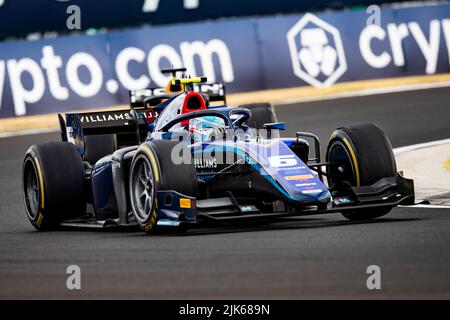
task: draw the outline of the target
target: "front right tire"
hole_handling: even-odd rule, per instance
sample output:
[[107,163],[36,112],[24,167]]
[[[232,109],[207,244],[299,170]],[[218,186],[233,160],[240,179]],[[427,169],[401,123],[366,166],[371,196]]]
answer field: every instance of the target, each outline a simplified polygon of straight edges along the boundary
[[[336,166],[330,167],[328,180],[330,188],[342,182],[348,183],[352,186],[367,186],[372,184],[385,177],[394,177],[397,175],[395,159],[390,141],[382,129],[374,124],[358,124],[356,125],[346,126],[336,129],[332,134],[327,148],[326,161],[337,164]],[[343,216],[350,220],[368,220],[383,216],[390,212],[391,208],[381,208],[365,209],[350,211],[343,211]]]

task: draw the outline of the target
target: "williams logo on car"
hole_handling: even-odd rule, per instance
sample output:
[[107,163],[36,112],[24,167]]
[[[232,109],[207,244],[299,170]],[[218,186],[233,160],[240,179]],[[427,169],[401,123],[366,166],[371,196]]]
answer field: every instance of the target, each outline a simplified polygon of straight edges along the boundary
[[319,18],[311,13],[307,13],[288,31],[287,37],[292,63],[293,71],[296,76],[313,86],[318,87],[329,86],[333,84],[344,74],[347,69],[347,65],[341,37],[338,29]]

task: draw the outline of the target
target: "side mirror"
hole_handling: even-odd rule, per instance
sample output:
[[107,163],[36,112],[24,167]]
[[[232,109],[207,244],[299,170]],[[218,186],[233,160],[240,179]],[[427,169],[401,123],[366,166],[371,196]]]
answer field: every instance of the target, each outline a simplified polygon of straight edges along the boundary
[[284,122],[276,122],[274,123],[267,123],[263,125],[263,128],[266,129],[271,130],[275,129],[280,130],[286,130],[286,123]]

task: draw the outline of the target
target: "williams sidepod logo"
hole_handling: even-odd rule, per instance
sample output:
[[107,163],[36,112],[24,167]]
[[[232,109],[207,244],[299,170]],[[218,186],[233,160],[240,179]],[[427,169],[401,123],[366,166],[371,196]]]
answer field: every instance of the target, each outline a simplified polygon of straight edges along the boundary
[[331,25],[312,14],[307,13],[288,31],[287,36],[294,74],[308,83],[316,87],[320,87],[329,86],[335,83],[340,76],[347,70],[347,65],[342,42],[339,31]]

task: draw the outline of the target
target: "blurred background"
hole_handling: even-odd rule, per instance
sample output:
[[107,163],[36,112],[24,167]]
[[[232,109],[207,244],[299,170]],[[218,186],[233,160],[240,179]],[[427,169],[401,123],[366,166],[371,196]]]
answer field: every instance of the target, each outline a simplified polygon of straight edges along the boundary
[[[147,25],[162,25],[184,23],[198,21],[212,21],[225,18],[269,16],[284,14],[292,14],[313,11],[336,10],[363,10],[370,5],[400,3],[400,1],[339,0],[325,0],[291,1],[287,0],[271,1],[245,0],[246,1],[232,0],[220,2],[209,0],[130,0],[126,1],[116,0],[19,0],[0,0],[0,10],[0,35],[2,40],[9,39],[45,37],[61,35],[70,31],[66,27],[66,10],[69,5],[78,5],[82,10],[83,15],[81,29],[89,34],[101,31],[114,30],[131,27],[139,27]],[[402,3],[413,3],[418,1],[406,1]]]
[[331,87],[337,83],[363,80],[443,73],[449,72],[450,22],[450,5],[445,1],[422,2],[408,1],[401,2],[352,0],[288,1],[231,0],[219,2],[212,0],[94,0],[0,0],[0,118],[10,118],[128,104],[128,90],[165,86],[169,76],[161,73],[160,68],[186,66],[191,75],[206,75],[210,82],[224,82],[228,93],[246,92],[295,87]]

